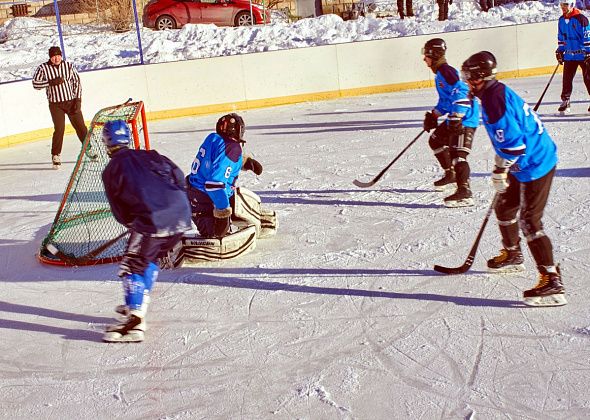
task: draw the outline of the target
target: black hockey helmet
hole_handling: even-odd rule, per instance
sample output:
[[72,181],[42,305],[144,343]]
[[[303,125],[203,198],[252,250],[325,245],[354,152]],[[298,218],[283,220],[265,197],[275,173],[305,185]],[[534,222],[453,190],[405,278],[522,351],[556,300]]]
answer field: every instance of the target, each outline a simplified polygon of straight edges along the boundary
[[497,64],[495,56],[490,51],[481,51],[469,57],[463,64],[461,68],[461,76],[463,80],[491,80],[495,79],[497,71]]
[[421,51],[424,56],[431,58],[435,60],[440,59],[438,58],[444,57],[447,49],[446,43],[443,39],[439,38],[434,38],[427,41]]
[[245,124],[243,120],[239,115],[234,113],[230,113],[221,117],[217,122],[216,127],[216,131],[220,136],[232,138],[234,140],[239,142],[244,143],[243,137],[245,130]]

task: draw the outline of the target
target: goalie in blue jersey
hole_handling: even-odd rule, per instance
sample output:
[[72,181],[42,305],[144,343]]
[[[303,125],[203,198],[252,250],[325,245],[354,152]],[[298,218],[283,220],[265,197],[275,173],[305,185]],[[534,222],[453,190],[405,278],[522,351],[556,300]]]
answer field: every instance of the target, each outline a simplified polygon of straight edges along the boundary
[[220,118],[216,125],[216,132],[208,135],[200,146],[191,167],[191,174],[187,177],[188,185],[188,194],[192,210],[192,218],[202,238],[221,238],[231,233],[231,222],[235,207],[235,193],[237,189],[237,182],[241,169],[252,170],[255,174],[260,175],[263,169],[261,164],[253,158],[243,154],[243,150],[245,126],[243,119],[235,113],[231,113]]
[[495,206],[495,211],[501,233],[503,248],[499,255],[487,261],[489,270],[496,272],[522,271],[524,260],[520,245],[519,223],[539,272],[539,281],[536,286],[524,292],[524,303],[533,306],[557,306],[567,304],[559,266],[555,264],[552,243],[543,228],[542,217],[549,195],[557,163],[557,148],[538,116],[525,101],[506,85],[496,80],[496,60],[492,52],[482,51],[471,56],[463,63],[461,71],[462,77],[469,85],[472,92],[481,100],[483,121],[495,152],[495,164],[492,174],[493,184],[499,196]]
[[186,196],[184,173],[171,160],[154,150],[138,150],[130,149],[130,129],[124,120],[114,120],[105,123],[103,130],[103,141],[111,159],[102,174],[105,191],[113,214],[117,221],[129,229],[130,235],[125,253],[119,267],[119,275],[123,281],[125,304],[116,308],[125,317],[121,322],[108,327],[103,337],[104,342],[132,342],[143,341],[145,328],[145,319],[150,293],[160,271],[156,260],[181,240],[183,233],[191,229],[190,205]]

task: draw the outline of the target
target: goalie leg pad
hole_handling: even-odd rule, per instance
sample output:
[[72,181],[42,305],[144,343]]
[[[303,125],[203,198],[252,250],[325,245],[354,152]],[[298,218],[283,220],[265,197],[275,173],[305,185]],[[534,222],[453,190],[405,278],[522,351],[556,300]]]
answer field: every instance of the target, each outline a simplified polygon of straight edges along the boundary
[[239,187],[236,192],[234,207],[234,223],[239,226],[252,225],[256,226],[257,237],[262,238],[270,236],[276,233],[277,227],[277,220],[275,212],[262,207],[260,197],[255,193],[243,187]]
[[263,239],[276,234],[278,227],[278,219],[275,211],[271,211],[267,209],[261,208],[261,227],[259,235],[259,238]]
[[243,255],[255,249],[256,245],[256,226],[250,225],[222,238],[203,238],[198,236],[186,237],[183,238],[183,258],[181,264],[182,267],[193,267],[203,262],[210,261],[216,261],[230,259]]

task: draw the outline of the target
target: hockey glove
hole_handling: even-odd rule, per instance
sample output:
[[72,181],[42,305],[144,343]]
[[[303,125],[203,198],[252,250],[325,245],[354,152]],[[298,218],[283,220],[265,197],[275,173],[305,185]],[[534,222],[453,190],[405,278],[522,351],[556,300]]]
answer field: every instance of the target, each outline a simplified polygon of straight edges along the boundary
[[62,84],[64,81],[65,80],[61,77],[56,77],[56,78],[49,80],[48,83],[51,86],[56,86]]
[[438,124],[438,119],[437,115],[433,112],[427,112],[426,111],[424,120],[423,125],[424,130],[428,132],[431,130],[436,128]]
[[586,54],[585,58],[584,59],[584,64],[587,70],[590,71],[590,54]]
[[213,212],[215,219],[214,234],[216,238],[221,238],[225,236],[228,232],[230,227],[230,220],[232,212],[231,206],[224,209],[220,209],[214,208]]
[[504,193],[508,186],[508,168],[502,168],[495,166],[491,176],[494,188],[499,193]]
[[249,156],[244,156],[244,161],[242,167],[245,170],[249,170],[253,172],[257,175],[261,175],[262,171],[263,173],[263,168],[261,164],[256,160]]
[[448,129],[450,134],[455,136],[459,136],[463,134],[463,131],[462,118],[463,117],[453,114],[449,116],[448,121]]
[[557,62],[561,65],[563,65],[564,61],[564,52],[557,49],[555,53]]

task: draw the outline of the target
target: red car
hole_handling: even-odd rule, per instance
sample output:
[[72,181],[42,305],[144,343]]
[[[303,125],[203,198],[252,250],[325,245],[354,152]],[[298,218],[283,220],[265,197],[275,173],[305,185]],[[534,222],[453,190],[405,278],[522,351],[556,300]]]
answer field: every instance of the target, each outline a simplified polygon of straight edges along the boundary
[[150,0],[143,9],[143,26],[159,30],[180,28],[188,23],[211,23],[221,26],[248,26],[254,24],[270,23],[270,11],[255,3],[251,3],[247,0]]

